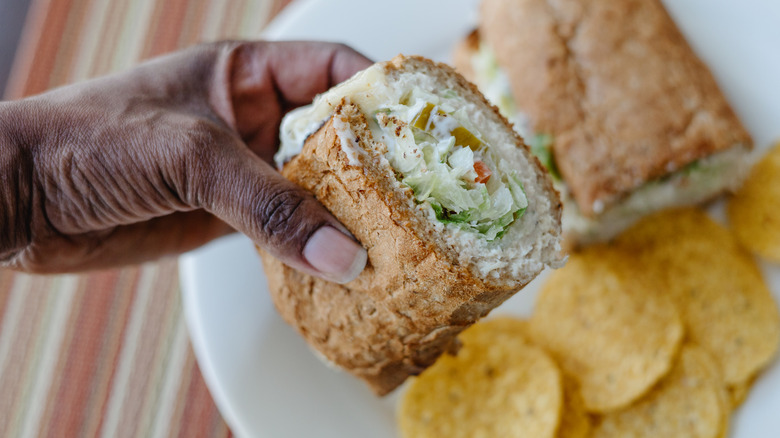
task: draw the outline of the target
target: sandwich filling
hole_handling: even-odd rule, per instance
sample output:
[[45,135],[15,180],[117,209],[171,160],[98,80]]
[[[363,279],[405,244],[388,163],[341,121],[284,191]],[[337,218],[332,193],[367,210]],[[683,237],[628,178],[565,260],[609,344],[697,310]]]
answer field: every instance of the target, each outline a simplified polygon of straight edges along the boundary
[[550,173],[556,189],[560,192],[564,207],[562,219],[564,233],[576,235],[581,242],[586,243],[610,238],[645,214],[664,208],[701,202],[726,189],[734,190],[748,169],[746,161],[742,158],[749,149],[746,145],[739,145],[695,161],[656,180],[646,182],[613,204],[606,205],[600,200],[592,205],[597,217],[590,217],[583,215],[558,170],[552,148],[554,137],[547,133],[534,133],[529,119],[517,106],[507,77],[500,67],[494,52],[482,41],[471,59],[476,82],[485,95],[514,126],[520,135],[530,140],[531,150]]
[[[316,130],[330,116],[328,111],[338,97],[347,95],[362,108],[375,141],[381,142],[386,148],[384,156],[392,167],[399,182],[411,188],[417,203],[430,209],[440,223],[454,225],[466,231],[477,233],[489,241],[501,238],[508,227],[524,214],[528,206],[528,200],[518,171],[505,160],[494,153],[489,142],[470,121],[465,108],[469,104],[452,89],[435,94],[414,85],[400,92],[391,88],[375,87],[369,92],[346,93],[341,88],[350,88],[349,82],[336,89],[337,93],[326,93],[312,106],[301,109],[286,118],[282,127],[282,145],[275,158],[279,167],[299,153],[306,138]],[[346,131],[341,135],[350,164],[359,164],[360,149],[355,146],[354,133]],[[369,69],[362,73],[367,81],[380,82],[384,80]]]
[[446,100],[415,87],[396,104],[383,105],[374,112],[375,134],[388,148],[386,156],[401,182],[412,188],[416,201],[430,205],[439,221],[453,224],[483,234],[488,241],[502,236],[506,228],[525,212],[528,201],[516,170],[510,168],[507,163],[494,155],[477,130],[469,123],[465,114],[455,108],[449,100],[457,100],[457,94]]

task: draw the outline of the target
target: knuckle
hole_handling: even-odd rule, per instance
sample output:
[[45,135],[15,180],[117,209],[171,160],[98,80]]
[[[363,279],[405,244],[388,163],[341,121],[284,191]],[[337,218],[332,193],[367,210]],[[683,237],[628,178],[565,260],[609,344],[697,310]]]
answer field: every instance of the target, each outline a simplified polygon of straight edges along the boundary
[[348,60],[355,56],[357,52],[351,47],[344,43],[332,42],[334,43],[328,43],[331,52],[331,63],[336,63],[340,60]]
[[332,42],[330,43],[329,43],[333,49],[337,52],[353,52],[354,50],[348,45],[344,43],[340,42]]
[[177,131],[181,133],[182,141],[178,142],[181,146],[184,152],[188,154],[195,152],[205,152],[211,150],[212,146],[224,137],[223,130],[210,120],[199,117],[186,116],[183,120],[179,121]]
[[308,196],[300,190],[288,189],[284,189],[275,192],[264,200],[258,204],[258,215],[263,233],[270,238],[276,238],[279,236],[294,236],[297,229],[301,228],[306,203],[310,201]]
[[259,43],[256,41],[234,40],[227,39],[201,45],[207,50],[214,52],[229,52],[246,47],[250,47]]

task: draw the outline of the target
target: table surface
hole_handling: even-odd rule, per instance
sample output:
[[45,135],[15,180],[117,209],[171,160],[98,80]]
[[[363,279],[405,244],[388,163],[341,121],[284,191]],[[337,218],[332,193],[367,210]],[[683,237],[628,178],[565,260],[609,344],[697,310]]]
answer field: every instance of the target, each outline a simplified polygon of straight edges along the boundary
[[[0,437],[222,437],[232,435],[215,407],[198,368],[188,338],[183,315],[176,259],[170,259],[137,267],[79,275],[35,276],[0,270]],[[7,100],[39,93],[51,88],[129,68],[142,60],[194,44],[222,39],[257,37],[266,23],[290,1],[282,0],[33,0],[5,94]]]

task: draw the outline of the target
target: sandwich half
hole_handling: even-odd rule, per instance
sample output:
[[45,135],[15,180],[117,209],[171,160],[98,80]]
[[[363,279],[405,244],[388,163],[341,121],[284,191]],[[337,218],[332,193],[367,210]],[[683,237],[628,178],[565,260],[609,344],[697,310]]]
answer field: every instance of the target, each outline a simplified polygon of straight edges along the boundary
[[312,105],[290,112],[281,125],[281,147],[275,158],[284,176],[311,192],[333,213],[368,251],[368,265],[357,279],[342,285],[315,278],[288,267],[261,251],[273,300],[282,317],[306,339],[310,346],[329,362],[365,380],[377,394],[386,394],[433,363],[444,352],[456,348],[455,336],[519,290],[547,266],[558,267],[562,262],[559,198],[546,171],[499,112],[476,89],[450,67],[417,57],[399,56],[388,62],[378,63],[316,98]]
[[752,140],[721,93],[712,74],[691,49],[659,0],[482,0],[479,31],[460,43],[454,56],[456,67],[482,90],[520,130],[555,177],[564,202],[563,226],[567,241],[586,243],[610,238],[643,215],[662,208],[699,203],[739,186],[746,173]]

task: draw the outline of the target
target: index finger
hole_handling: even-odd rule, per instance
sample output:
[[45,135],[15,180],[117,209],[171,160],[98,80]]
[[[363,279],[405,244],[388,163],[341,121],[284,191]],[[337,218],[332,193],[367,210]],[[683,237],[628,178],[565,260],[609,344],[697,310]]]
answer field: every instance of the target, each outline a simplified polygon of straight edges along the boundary
[[231,78],[231,93],[234,98],[271,91],[275,92],[278,102],[288,107],[298,106],[311,102],[316,95],[347,79],[355,73],[371,65],[372,61],[344,44],[321,42],[291,41],[293,42],[263,42],[245,43],[236,48]]
[[311,42],[283,42],[274,45],[269,54],[269,66],[277,87],[285,102],[293,106],[299,106],[310,102],[318,94],[347,79],[357,72],[370,66],[373,62],[361,54],[346,45],[333,43]]
[[278,127],[284,114],[291,109],[311,102],[316,95],[347,79],[355,73],[371,65],[372,61],[344,44],[320,42],[274,42],[258,41],[238,44],[232,51],[229,63],[229,98],[235,127],[241,136],[254,151],[266,159],[275,149]]

